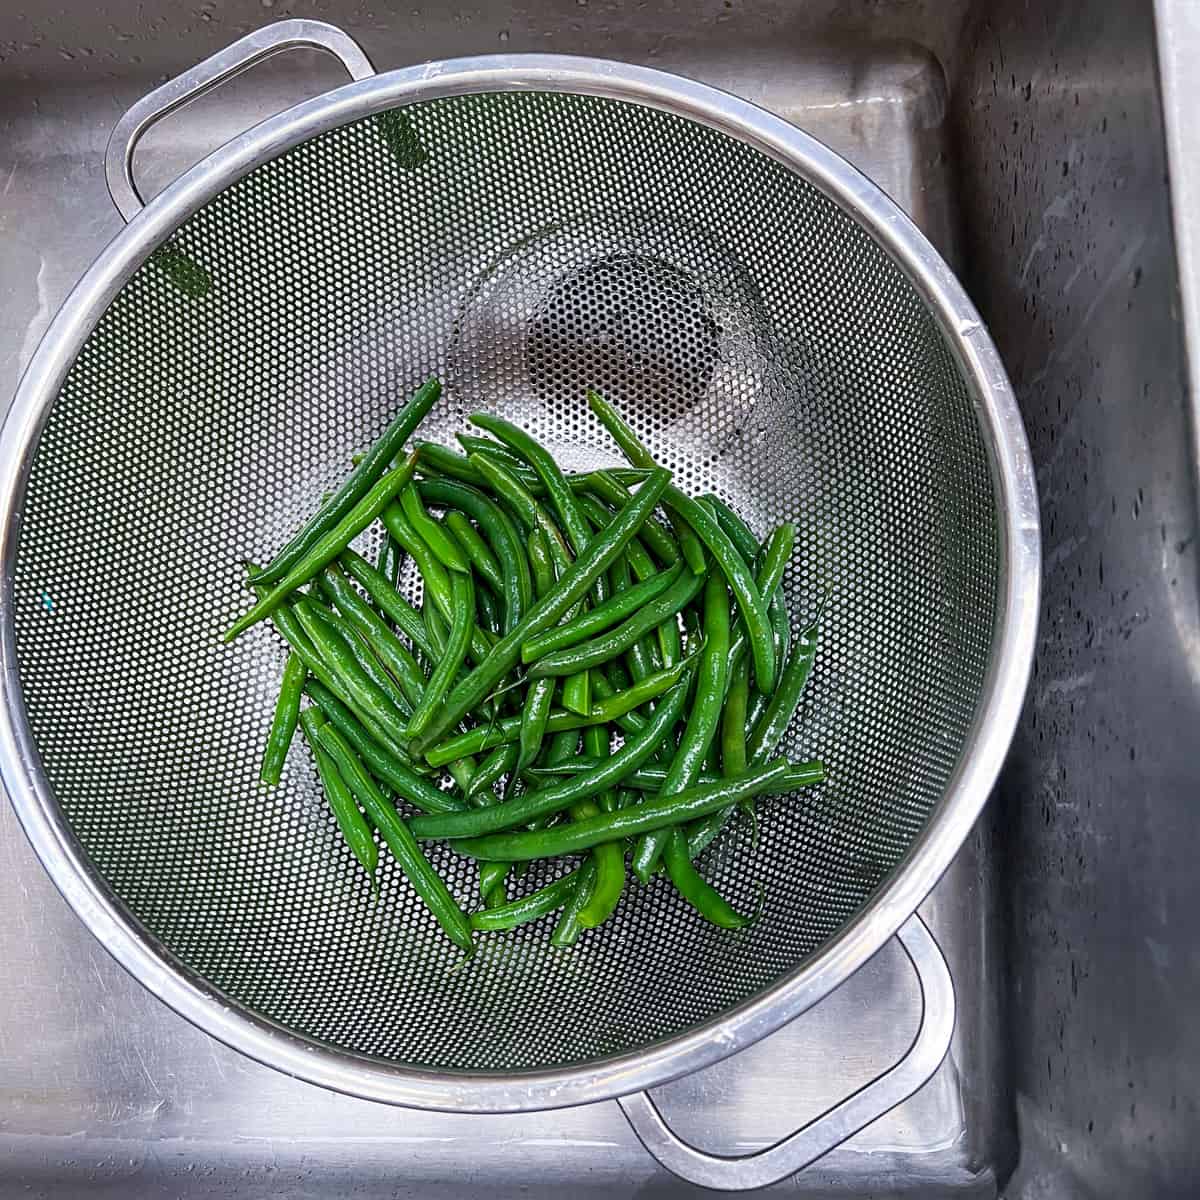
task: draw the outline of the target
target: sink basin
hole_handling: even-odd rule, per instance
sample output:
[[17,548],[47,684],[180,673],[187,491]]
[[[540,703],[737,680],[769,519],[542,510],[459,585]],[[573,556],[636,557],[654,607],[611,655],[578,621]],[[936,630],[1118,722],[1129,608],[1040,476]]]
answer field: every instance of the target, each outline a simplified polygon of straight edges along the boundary
[[[1047,554],[1043,625],[1034,685],[999,794],[922,911],[949,962],[959,1004],[954,1045],[938,1072],[918,1093],[777,1189],[817,1196],[1113,1196],[1194,1194],[1200,1180],[1194,1088],[1200,1038],[1189,1016],[1198,990],[1195,769],[1183,731],[1200,727],[1200,634],[1196,619],[1194,455],[1176,289],[1181,283],[1172,236],[1153,14],[1137,1],[1027,5],[909,0],[704,0],[694,5],[549,0],[444,13],[431,5],[395,14],[340,0],[319,5],[267,0],[175,6],[148,20],[140,4],[117,0],[96,8],[10,15],[0,33],[0,291],[0,393],[6,405],[51,315],[121,222],[107,196],[101,163],[108,133],[123,111],[153,86],[261,24],[287,16],[319,17],[347,29],[382,70],[420,60],[493,52],[577,52],[658,66],[726,88],[788,118],[846,156],[897,200],[960,273],[993,332],[1016,387],[1037,459]],[[495,1117],[408,1112],[333,1094],[270,1071],[217,1044],[165,1008],[111,962],[50,885],[6,805],[0,826],[0,1196],[326,1196],[335,1188],[360,1196],[697,1195],[653,1162],[614,1105]],[[744,1154],[775,1142],[868,1082],[904,1054],[920,1019],[920,994],[908,962],[893,942],[836,994],[760,1045],[655,1094],[680,1136],[718,1154]],[[135,172],[147,197],[221,142],[276,110],[344,82],[334,61],[305,51],[266,63],[163,122],[140,145]],[[1159,38],[1175,10],[1160,5]]]

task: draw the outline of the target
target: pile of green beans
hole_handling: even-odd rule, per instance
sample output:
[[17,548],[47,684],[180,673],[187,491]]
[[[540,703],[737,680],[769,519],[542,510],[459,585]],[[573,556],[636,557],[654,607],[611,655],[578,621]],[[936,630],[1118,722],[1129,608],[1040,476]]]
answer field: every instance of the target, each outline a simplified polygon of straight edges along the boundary
[[[528,432],[493,415],[471,416],[478,433],[458,435],[464,453],[427,441],[404,447],[441,392],[433,378],[415,393],[340,486],[264,568],[246,564],[255,602],[225,633],[227,643],[268,619],[288,648],[259,775],[265,786],[279,785],[298,726],[345,844],[376,891],[381,843],[455,945],[470,955],[476,933],[504,931],[556,913],[550,943],[565,948],[610,919],[629,885],[670,886],[708,922],[729,930],[749,923],[703,876],[696,861],[736,811],[753,811],[757,798],[790,793],[825,780],[821,761],[790,763],[776,752],[799,710],[818,647],[816,618],[794,639],[781,583],[796,540],[794,526],[781,524],[761,543],[743,519],[716,496],[685,496],[608,402],[591,392],[587,403],[631,466],[569,475]],[[478,899],[454,894],[426,854],[425,843],[443,840],[478,869]],[[550,860],[554,881],[509,898],[529,863]],[[351,546],[378,522],[383,540],[374,564]],[[422,604],[410,603],[402,589],[419,578]]]

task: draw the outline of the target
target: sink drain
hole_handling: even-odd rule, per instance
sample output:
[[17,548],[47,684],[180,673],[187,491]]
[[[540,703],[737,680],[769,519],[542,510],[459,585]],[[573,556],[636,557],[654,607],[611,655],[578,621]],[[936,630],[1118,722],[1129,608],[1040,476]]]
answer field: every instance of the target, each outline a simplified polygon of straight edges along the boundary
[[718,356],[721,329],[696,281],[670,263],[633,253],[601,259],[561,278],[541,302],[530,324],[526,339],[527,374],[534,390],[544,402],[565,394],[578,395],[590,386],[610,396],[626,396],[652,390],[670,408],[686,411],[704,396],[712,380]]
[[[732,413],[748,411],[761,397],[780,355],[770,344],[761,298],[747,270],[701,227],[666,223],[626,212],[546,227],[497,257],[460,308],[450,345],[445,373],[448,391],[465,410],[502,403],[553,419],[559,435],[579,424],[583,395],[591,387],[606,395],[643,431],[664,430],[689,413],[693,430],[730,430]],[[699,409],[724,414],[723,418],[695,423]]]

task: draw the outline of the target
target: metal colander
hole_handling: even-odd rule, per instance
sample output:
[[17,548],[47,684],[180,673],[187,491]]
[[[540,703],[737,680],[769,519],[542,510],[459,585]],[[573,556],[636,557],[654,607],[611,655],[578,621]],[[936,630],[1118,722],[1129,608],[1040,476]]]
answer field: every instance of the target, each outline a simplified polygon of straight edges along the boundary
[[[760,132],[712,117],[709,90],[632,69],[628,88],[580,60],[535,60],[521,73],[472,63],[384,75],[299,107],[204,162],[137,219],[72,301],[26,381],[7,509],[5,630],[9,685],[6,776],[23,817],[55,829],[54,875],[106,941],[137,944],[139,974],[191,1016],[242,1045],[234,1026],[341,1064],[338,1085],[375,1095],[367,1071],[420,1080],[457,1073],[597,1082],[609,1064],[707,1028],[720,1052],[723,1017],[783,991],[847,933],[873,920],[873,951],[928,889],[974,818],[1005,746],[1029,660],[1017,619],[1029,546],[1013,539],[1031,509],[1020,431],[1000,368],[944,266],[891,206],[839,159],[765,113],[719,98],[800,150],[787,159]],[[566,953],[550,948],[543,924],[485,938],[466,966],[385,855],[378,903],[335,828],[304,747],[293,745],[280,789],[263,791],[255,777],[283,662],[283,646],[265,625],[228,647],[218,635],[248,603],[240,563],[268,559],[422,380],[435,373],[446,387],[421,436],[448,443],[477,408],[520,422],[578,470],[619,461],[583,402],[589,386],[613,400],[685,490],[722,496],[762,535],[786,519],[800,530],[785,589],[797,628],[832,586],[813,682],[783,750],[827,761],[826,787],[762,804],[758,831],[737,823],[706,853],[704,871],[735,904],[763,916],[737,935],[708,926],[662,881],[629,890],[612,922]],[[475,867],[439,847],[432,854],[463,905],[474,903]]]

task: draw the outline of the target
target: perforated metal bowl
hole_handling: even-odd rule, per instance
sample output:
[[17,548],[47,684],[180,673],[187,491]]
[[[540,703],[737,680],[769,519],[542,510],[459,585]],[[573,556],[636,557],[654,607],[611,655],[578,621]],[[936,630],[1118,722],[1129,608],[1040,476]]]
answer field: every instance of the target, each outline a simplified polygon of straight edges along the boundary
[[[1037,590],[1037,508],[1023,430],[1000,363],[970,304],[940,258],[892,203],[838,157],[788,124],[723,93],[657,72],[583,59],[534,56],[456,60],[365,78],[275,117],[211,155],[141,211],[128,178],[132,140],[150,118],[231,69],[211,63],[133,112],[116,160],[115,193],[132,219],[71,294],[29,368],[2,437],[2,766],[17,811],[56,883],[105,945],[154,991],[197,1024],[261,1060],[326,1085],[387,1101],[466,1109],[545,1107],[627,1093],[715,1060],[762,1036],[832,989],[898,929],[944,870],[984,803],[1010,738],[1030,665]],[[239,563],[269,556],[418,382],[433,373],[447,385],[424,435],[445,440],[479,407],[524,423],[575,468],[615,461],[582,401],[589,385],[614,399],[684,488],[725,496],[761,533],[786,518],[801,531],[786,590],[797,622],[834,586],[813,685],[785,750],[827,760],[828,787],[764,805],[758,844],[736,828],[712,849],[705,868],[736,904],[767,897],[761,921],[738,935],[707,927],[661,883],[630,892],[613,922],[564,956],[538,927],[487,939],[465,968],[397,873],[384,866],[378,905],[340,842],[303,752],[292,753],[281,789],[264,793],[254,779],[283,653],[265,627],[226,648],[217,635],[247,603]],[[474,877],[446,852],[437,861],[465,903]]]

